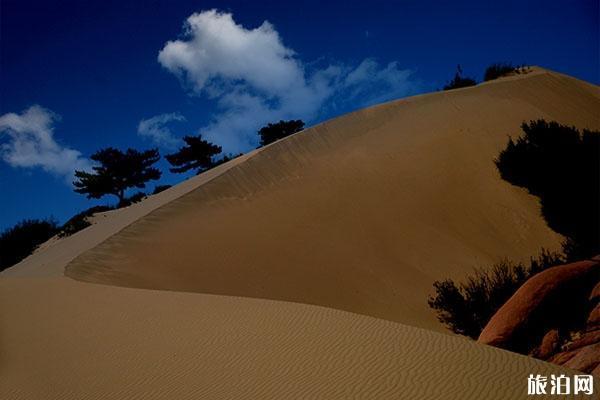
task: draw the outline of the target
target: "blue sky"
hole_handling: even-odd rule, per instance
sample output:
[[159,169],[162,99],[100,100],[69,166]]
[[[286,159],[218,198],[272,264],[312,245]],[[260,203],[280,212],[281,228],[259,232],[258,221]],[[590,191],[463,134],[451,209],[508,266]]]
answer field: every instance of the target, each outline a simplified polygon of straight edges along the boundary
[[[539,65],[599,84],[598,2],[594,0],[480,2],[386,1],[341,2],[307,1],[50,1],[2,0],[0,17],[0,230],[24,218],[56,217],[60,222],[91,205],[114,203],[110,197],[95,202],[73,192],[69,183],[73,169],[89,166],[89,155],[103,147],[159,148],[166,155],[178,146],[183,135],[201,133],[231,152],[249,150],[254,144],[256,128],[269,121],[284,118],[303,118],[309,125],[376,102],[439,89],[452,75],[459,62],[467,75],[480,79],[486,66],[498,60]],[[159,183],[177,183],[184,176],[169,174],[163,161],[164,176]]]

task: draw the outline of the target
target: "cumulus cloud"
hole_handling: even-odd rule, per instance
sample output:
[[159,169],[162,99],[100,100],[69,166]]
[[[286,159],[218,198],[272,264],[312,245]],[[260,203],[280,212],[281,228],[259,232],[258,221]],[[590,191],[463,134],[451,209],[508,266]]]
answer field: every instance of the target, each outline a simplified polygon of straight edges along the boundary
[[89,170],[91,166],[89,160],[83,157],[79,151],[59,145],[54,138],[54,123],[61,119],[58,115],[38,105],[34,105],[19,114],[9,113],[0,116],[0,157],[11,166],[17,168],[41,168],[46,171],[63,177],[71,183],[75,170]]
[[168,125],[170,122],[179,122],[187,120],[182,114],[176,112],[174,113],[161,114],[147,119],[142,120],[139,122],[137,131],[140,136],[147,138],[159,146],[171,149],[177,147],[178,140],[172,133]]
[[182,39],[168,41],[159,53],[158,60],[161,65],[179,78],[192,94],[207,96],[215,101],[220,111],[210,123],[201,129],[204,136],[224,147],[226,151],[243,151],[256,145],[256,130],[266,123],[281,119],[300,118],[310,122],[328,112],[345,111],[406,95],[416,90],[410,71],[401,69],[396,62],[381,67],[375,60],[366,59],[357,66],[351,66],[335,63],[318,68],[302,62],[293,50],[285,46],[275,28],[267,20],[255,29],[248,29],[236,23],[231,14],[212,10],[193,14],[185,21]]

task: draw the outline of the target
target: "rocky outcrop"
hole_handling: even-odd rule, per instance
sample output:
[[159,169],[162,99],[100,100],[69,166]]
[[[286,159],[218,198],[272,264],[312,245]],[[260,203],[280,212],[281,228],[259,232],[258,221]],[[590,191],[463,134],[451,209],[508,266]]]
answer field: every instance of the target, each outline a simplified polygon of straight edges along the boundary
[[600,370],[600,256],[592,259],[554,267],[537,274],[525,282],[515,293],[494,315],[483,330],[478,340],[479,342],[526,354],[561,365],[588,373],[598,374]]

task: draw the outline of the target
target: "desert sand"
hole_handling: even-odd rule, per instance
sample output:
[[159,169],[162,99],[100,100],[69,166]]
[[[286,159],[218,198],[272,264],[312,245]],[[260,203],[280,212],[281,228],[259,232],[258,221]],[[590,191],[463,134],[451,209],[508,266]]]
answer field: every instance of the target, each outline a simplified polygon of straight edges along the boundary
[[2,342],[0,376],[0,399],[74,399],[78,400],[99,399],[408,399],[518,399],[526,397],[528,374],[573,373],[554,365],[463,339],[387,321],[322,307],[276,301],[213,295],[133,289],[83,283],[60,278],[9,278],[0,280],[0,303]]
[[477,266],[486,266],[505,257],[523,261],[543,248],[558,249],[562,238],[548,228],[541,217],[537,199],[501,180],[492,161],[524,120],[543,118],[583,128],[600,129],[600,94],[596,86],[536,67],[533,72],[463,89],[411,97],[351,113],[316,126],[220,166],[128,208],[96,215],[94,225],[68,238],[50,242],[22,262],[0,274],[0,398],[17,399],[221,399],[334,399],[338,398],[475,399],[525,399],[528,374],[574,373],[566,369],[447,334],[425,303],[435,280],[447,277],[460,278]]
[[362,110],[327,122],[269,146],[180,197],[164,204],[92,249],[80,255],[67,266],[67,275],[79,280],[127,286],[275,299],[326,306],[443,331],[425,302],[434,281],[445,277],[460,278],[477,266],[488,266],[503,258],[526,261],[542,249],[558,250],[562,239],[545,225],[536,198],[500,179],[493,160],[507,143],[508,134],[519,135],[522,121],[543,118],[584,128],[600,129],[600,96],[596,87],[558,74],[539,70],[471,88],[414,97]]

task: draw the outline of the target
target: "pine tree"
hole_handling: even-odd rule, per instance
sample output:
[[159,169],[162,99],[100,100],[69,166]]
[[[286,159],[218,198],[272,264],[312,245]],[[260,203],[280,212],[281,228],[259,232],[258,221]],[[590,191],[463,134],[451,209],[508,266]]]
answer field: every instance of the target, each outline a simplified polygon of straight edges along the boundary
[[202,139],[201,135],[196,136],[186,136],[182,139],[186,142],[186,146],[180,148],[178,152],[165,156],[168,162],[174,167],[170,169],[171,172],[182,173],[192,169],[196,169],[198,174],[205,170],[214,166],[213,157],[222,151],[221,147]]
[[130,148],[126,152],[110,147],[98,151],[91,156],[92,160],[96,161],[99,165],[92,167],[94,172],[76,171],[74,176],[78,179],[73,182],[75,192],[87,195],[87,198],[100,198],[106,195],[113,195],[117,197],[120,206],[125,205],[125,191],[129,188],[144,188],[146,183],[151,180],[158,180],[161,176],[161,171],[151,166],[161,158],[157,149],[140,152]]

